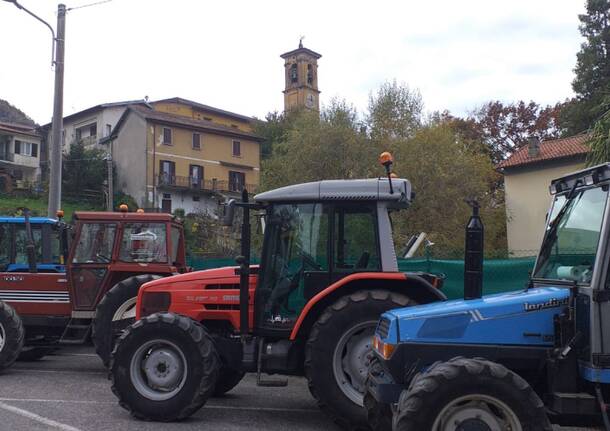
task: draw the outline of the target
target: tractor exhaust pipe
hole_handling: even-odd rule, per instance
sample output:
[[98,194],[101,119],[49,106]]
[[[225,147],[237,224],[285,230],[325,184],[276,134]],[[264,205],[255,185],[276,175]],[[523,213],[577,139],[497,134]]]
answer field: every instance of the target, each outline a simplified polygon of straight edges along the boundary
[[465,230],[465,246],[464,269],[464,300],[481,298],[482,294],[483,264],[484,238],[484,227],[481,219],[479,215],[479,204],[475,199],[467,202],[472,208],[472,213]]
[[240,284],[239,294],[240,300],[240,333],[243,338],[249,334],[249,288],[250,266],[250,250],[251,246],[250,241],[250,208],[248,204],[248,193],[245,188],[242,192],[243,214],[243,218],[241,230],[241,254],[236,260],[239,266]]

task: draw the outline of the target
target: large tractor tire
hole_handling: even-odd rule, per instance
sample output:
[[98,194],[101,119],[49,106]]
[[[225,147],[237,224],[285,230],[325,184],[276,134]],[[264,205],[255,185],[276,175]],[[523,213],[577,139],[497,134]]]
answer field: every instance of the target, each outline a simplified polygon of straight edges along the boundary
[[415,376],[410,385],[401,395],[393,422],[393,431],[429,430],[434,431],[451,431],[463,429],[508,429],[522,431],[551,431],[552,427],[545,412],[544,404],[528,383],[518,375],[499,364],[483,359],[469,359],[457,357],[446,362],[438,362],[425,371]]
[[343,297],[338,300],[324,311],[312,328],[306,348],[305,371],[311,393],[317,401],[319,407],[341,426],[348,428],[358,428],[367,426],[365,411],[363,407],[363,398],[369,363],[372,357],[372,338],[380,315],[387,310],[416,304],[406,296],[385,290],[362,290]]
[[25,331],[21,319],[13,308],[0,300],[0,371],[10,367],[17,359],[23,347],[25,335]]
[[222,396],[237,386],[241,381],[245,375],[245,373],[241,371],[235,370],[225,366],[222,366],[220,370],[218,378],[214,392],[214,396]]
[[133,276],[121,281],[112,287],[104,296],[96,308],[96,313],[92,323],[92,339],[96,352],[103,362],[104,366],[108,367],[112,350],[115,342],[125,329],[135,322],[137,297],[139,289],[144,283],[161,278],[159,275],[144,274],[144,275]]
[[135,417],[141,419],[167,422],[187,418],[203,406],[209,397],[213,394],[221,365],[221,360],[215,348],[213,340],[202,325],[189,318],[171,313],[157,313],[139,320],[124,332],[117,342],[113,352],[110,367],[110,377],[114,394],[118,397],[120,405],[127,410]]

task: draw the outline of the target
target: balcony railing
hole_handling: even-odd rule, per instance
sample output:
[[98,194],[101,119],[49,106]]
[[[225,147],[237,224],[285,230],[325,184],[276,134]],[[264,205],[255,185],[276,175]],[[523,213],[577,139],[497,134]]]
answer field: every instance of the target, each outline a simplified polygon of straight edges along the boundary
[[238,193],[242,191],[245,186],[249,193],[253,193],[256,192],[257,186],[253,184],[242,184],[235,182],[226,181],[214,179],[209,180],[195,177],[186,176],[176,176],[162,173],[157,176],[157,187],[171,188],[185,190],[187,189],[195,191],[216,192],[231,192]]
[[0,152],[0,161],[3,161],[14,162],[14,154],[9,152]]

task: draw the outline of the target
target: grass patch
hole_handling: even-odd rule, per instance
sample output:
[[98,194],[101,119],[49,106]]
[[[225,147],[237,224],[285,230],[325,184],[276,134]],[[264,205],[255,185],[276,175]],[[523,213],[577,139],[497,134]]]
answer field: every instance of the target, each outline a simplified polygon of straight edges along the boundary
[[[12,216],[20,214],[20,209],[25,208],[30,209],[32,216],[47,216],[47,198],[25,197],[20,197],[0,196],[0,216]],[[74,211],[85,211],[104,210],[104,208],[94,206],[86,202],[81,203],[69,202],[63,202],[62,207],[64,211],[64,218],[66,221],[70,221]]]

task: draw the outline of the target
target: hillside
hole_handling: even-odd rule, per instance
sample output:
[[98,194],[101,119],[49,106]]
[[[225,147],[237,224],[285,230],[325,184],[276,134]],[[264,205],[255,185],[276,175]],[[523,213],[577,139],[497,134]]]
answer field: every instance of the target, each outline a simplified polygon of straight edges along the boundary
[[26,114],[22,111],[16,107],[12,105],[6,100],[0,99],[0,122],[9,122],[25,124],[34,127],[38,125]]

